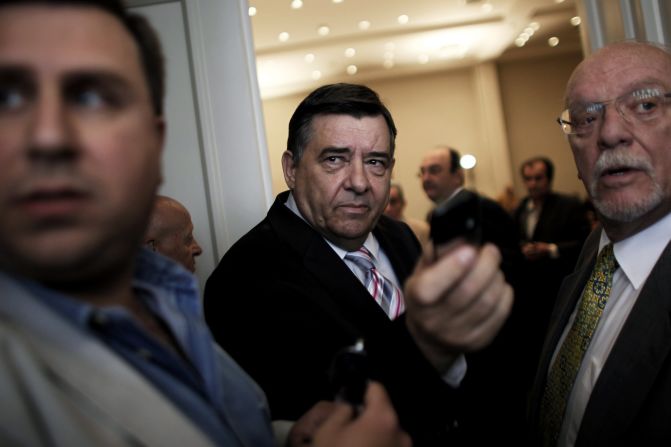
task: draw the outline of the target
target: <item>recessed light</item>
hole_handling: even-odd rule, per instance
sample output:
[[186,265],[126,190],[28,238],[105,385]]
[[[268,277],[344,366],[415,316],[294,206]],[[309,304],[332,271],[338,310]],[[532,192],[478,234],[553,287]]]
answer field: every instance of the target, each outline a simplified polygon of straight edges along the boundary
[[257,13],[257,8],[253,6],[250,6],[248,9],[248,15],[251,17],[256,15]]
[[324,36],[328,35],[330,33],[330,29],[329,27],[325,25],[322,25],[318,27],[317,31],[319,35]]
[[486,13],[490,12],[493,10],[493,6],[489,3],[483,3],[481,7],[482,11]]
[[477,160],[475,156],[471,154],[464,154],[460,159],[460,166],[464,169],[469,170],[467,169],[472,169],[477,164]]
[[358,23],[358,28],[361,30],[367,30],[369,29],[371,25],[370,21],[366,20],[363,20]]
[[393,42],[388,42],[385,44],[385,48],[387,51],[391,51],[395,49],[395,43]]
[[575,26],[579,26],[581,23],[581,19],[579,16],[575,16],[570,19],[570,21],[571,25]]
[[291,8],[294,9],[300,9],[303,5],[303,1],[301,0],[292,0],[291,4]]
[[356,65],[348,65],[346,69],[347,74],[352,75],[356,74],[358,70],[358,69]]
[[530,24],[529,22],[529,27],[533,29],[534,31],[538,31],[540,27],[540,24],[537,22],[531,22]]
[[399,16],[398,16],[397,20],[399,24],[407,24],[409,21],[409,16],[404,14]]
[[319,70],[314,70],[311,75],[312,79],[314,80],[318,80],[321,78],[322,74]]
[[556,47],[559,43],[559,39],[557,37],[553,36],[548,39],[548,45],[552,47]]
[[347,48],[344,53],[347,58],[350,58],[355,56],[356,54],[356,50],[353,48]]
[[515,45],[518,47],[523,47],[526,43],[528,41],[522,38],[518,37],[519,38],[515,39]]
[[331,0],[334,2],[332,3],[339,4],[343,2],[343,0]]
[[278,39],[282,42],[285,42],[289,40],[290,36],[288,32],[282,32],[278,35]]
[[395,55],[393,51],[386,51],[384,54],[384,58],[387,59],[392,59],[396,56]]
[[306,63],[311,63],[315,60],[315,56],[313,53],[309,53],[305,55],[304,59]]
[[391,59],[386,59],[383,64],[384,68],[389,69],[393,68],[394,64],[394,61]]
[[429,62],[429,56],[425,54],[420,54],[418,57],[418,62],[421,64],[425,64]]
[[531,27],[529,26],[524,29],[524,33],[525,33],[530,36],[532,36],[535,32],[535,30]]

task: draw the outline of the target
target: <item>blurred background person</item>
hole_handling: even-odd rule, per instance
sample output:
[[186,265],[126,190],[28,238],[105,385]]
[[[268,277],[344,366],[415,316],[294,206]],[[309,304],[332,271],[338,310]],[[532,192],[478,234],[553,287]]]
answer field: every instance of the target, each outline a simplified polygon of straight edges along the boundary
[[160,253],[178,262],[191,272],[195,273],[195,258],[202,254],[202,249],[193,235],[193,224],[188,210],[178,201],[170,197],[158,195],[154,205],[150,221],[144,239],[144,244],[152,250]]
[[407,203],[405,197],[402,187],[398,182],[391,182],[389,196],[389,200],[385,209],[384,214],[394,219],[405,222],[412,230],[423,246],[429,241],[429,226],[427,222],[403,215]]

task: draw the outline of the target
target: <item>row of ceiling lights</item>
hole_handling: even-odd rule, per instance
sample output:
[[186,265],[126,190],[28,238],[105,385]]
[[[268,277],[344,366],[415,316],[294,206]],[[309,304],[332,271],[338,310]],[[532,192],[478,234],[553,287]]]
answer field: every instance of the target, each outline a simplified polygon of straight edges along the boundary
[[[517,37],[514,42],[517,47],[521,47],[525,46],[527,42],[540,27],[540,25],[536,22],[531,22]],[[553,36],[548,39],[548,45],[552,47],[556,47],[559,43],[559,37]],[[570,19],[571,25],[575,26],[579,26],[581,23],[581,19],[579,16],[575,16]],[[557,3],[561,3],[558,0]]]

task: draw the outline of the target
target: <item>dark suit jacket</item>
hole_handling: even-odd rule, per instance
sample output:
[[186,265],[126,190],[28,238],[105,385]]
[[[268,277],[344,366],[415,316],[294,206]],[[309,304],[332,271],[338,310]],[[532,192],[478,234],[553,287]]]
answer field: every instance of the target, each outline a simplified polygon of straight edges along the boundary
[[[265,219],[230,248],[206,283],[204,302],[206,319],[216,339],[266,391],[273,419],[297,419],[317,401],[334,398],[328,379],[328,370],[335,353],[360,337],[364,338],[369,358],[371,377],[383,383],[390,395],[402,424],[414,439],[416,445],[444,445],[455,419],[454,407],[457,393],[447,385],[419,351],[407,331],[402,317],[392,322],[370,296],[366,289],[319,234],[284,205],[288,192],[279,195]],[[399,281],[403,282],[411,272],[420,253],[420,245],[407,225],[382,216],[373,232],[390,260]],[[230,293],[239,289],[243,293]]]
[[[666,248],[645,283],[636,302],[615,343],[591,394],[577,438],[576,446],[644,446],[671,445],[671,342],[671,250],[671,243]],[[586,242],[577,264],[576,271],[563,282],[555,309],[552,315],[552,324],[544,345],[530,405],[531,426],[539,430],[540,404],[551,358],[560,337],[590,275],[595,262],[600,232],[595,230]]]
[[[547,332],[551,314],[562,280],[573,271],[580,250],[590,230],[583,203],[576,198],[556,193],[550,193],[545,200],[531,241],[554,243],[558,246],[560,256],[556,259],[547,258],[533,261],[525,261],[523,265],[524,275],[520,294],[528,299],[524,318],[531,333],[538,335],[529,340],[530,358],[536,359],[540,353],[544,336]],[[524,231],[526,208],[529,198],[525,198],[514,213],[520,241],[525,243],[528,239]]]
[[[517,237],[517,230],[513,219],[497,202],[476,193],[478,206],[482,241],[496,245],[502,256],[501,268],[509,282],[515,290],[515,300],[510,317],[492,343],[481,351],[467,354],[468,372],[461,387],[465,397],[463,402],[461,422],[462,435],[469,445],[518,445],[524,437],[525,405],[537,363],[530,361],[528,341],[534,335],[529,333],[526,321],[528,301],[521,293],[520,282],[523,278],[520,270],[523,260]],[[474,192],[463,189],[450,200],[458,200],[460,195]],[[544,331],[536,337],[541,338],[545,335]]]

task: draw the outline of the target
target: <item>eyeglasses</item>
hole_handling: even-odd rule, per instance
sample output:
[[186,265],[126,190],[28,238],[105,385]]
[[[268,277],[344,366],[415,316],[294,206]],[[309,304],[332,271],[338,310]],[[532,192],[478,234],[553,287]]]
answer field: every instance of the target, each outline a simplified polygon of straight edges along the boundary
[[649,87],[636,90],[609,101],[586,103],[575,103],[565,110],[557,120],[566,135],[588,136],[597,127],[601,125],[607,105],[613,103],[615,108],[623,119],[629,123],[653,121],[663,115],[665,105],[671,96],[671,92],[666,93],[660,87]]

